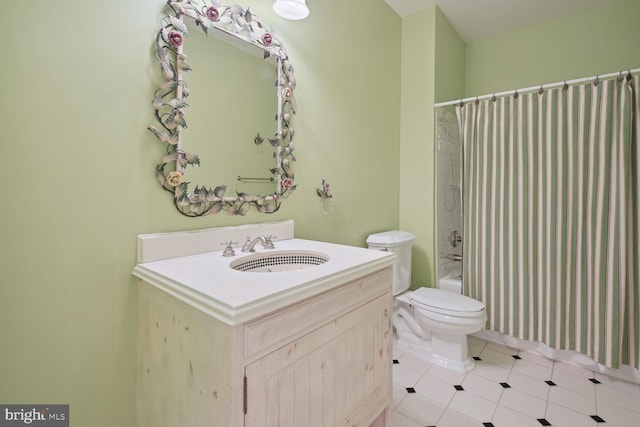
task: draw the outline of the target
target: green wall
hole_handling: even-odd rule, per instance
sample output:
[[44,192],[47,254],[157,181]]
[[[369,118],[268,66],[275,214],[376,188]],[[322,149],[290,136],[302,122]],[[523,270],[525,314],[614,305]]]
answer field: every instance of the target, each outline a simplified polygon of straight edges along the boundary
[[[300,188],[275,215],[183,217],[173,208],[170,196],[155,181],[155,166],[166,150],[145,127],[154,122],[151,103],[155,88],[161,80],[152,49],[164,0],[132,0],[46,2],[38,1],[5,3],[0,19],[0,34],[6,50],[0,76],[4,82],[0,105],[2,168],[0,246],[0,403],[70,403],[72,426],[133,426],[136,365],[136,282],[130,273],[136,261],[136,235],[285,219],[295,219],[297,236],[362,246],[369,233],[398,226],[400,74],[400,19],[384,2],[328,0],[310,3],[311,17],[301,22],[286,21],[272,14],[272,0],[248,0],[240,2],[276,28],[286,45],[298,79],[296,130],[296,181]],[[332,215],[323,216],[315,190],[324,176],[331,185],[335,206]]]
[[462,97],[464,88],[464,43],[452,27],[447,19],[437,7],[431,7],[404,18],[402,22],[402,72],[401,123],[400,154],[401,158],[400,185],[400,228],[416,235],[412,253],[412,288],[435,285],[436,265],[436,247],[435,173],[434,102]]
[[469,43],[466,48],[466,71],[465,96],[475,96],[591,76],[640,67],[640,26],[637,19],[640,14],[640,2],[636,0],[612,0],[604,5],[574,14],[563,18]]

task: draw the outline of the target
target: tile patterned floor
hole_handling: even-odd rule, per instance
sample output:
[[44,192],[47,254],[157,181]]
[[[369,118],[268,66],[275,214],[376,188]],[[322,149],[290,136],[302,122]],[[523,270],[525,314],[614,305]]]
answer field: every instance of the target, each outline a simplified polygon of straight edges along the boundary
[[510,348],[474,337],[469,337],[470,351],[476,360],[476,367],[471,373],[460,373],[432,365],[413,355],[394,348],[393,379],[394,383],[392,427],[538,427],[543,426],[566,427],[640,427],[640,385],[619,380],[566,363],[552,361],[538,355]]

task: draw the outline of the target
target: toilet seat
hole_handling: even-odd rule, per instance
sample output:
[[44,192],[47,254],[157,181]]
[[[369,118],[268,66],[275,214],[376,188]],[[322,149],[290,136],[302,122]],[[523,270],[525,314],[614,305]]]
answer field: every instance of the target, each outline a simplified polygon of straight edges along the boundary
[[412,292],[409,298],[411,304],[417,308],[427,311],[455,317],[479,317],[483,316],[484,310],[484,304],[478,300],[462,295],[438,289],[423,287]]

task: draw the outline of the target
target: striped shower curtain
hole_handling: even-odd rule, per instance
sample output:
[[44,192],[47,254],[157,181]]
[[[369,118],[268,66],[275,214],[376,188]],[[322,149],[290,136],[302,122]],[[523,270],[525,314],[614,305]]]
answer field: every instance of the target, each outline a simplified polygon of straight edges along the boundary
[[640,226],[639,215],[640,185],[638,139],[640,124],[640,76],[619,78],[563,87],[469,103],[457,108],[463,143],[464,260],[463,275],[465,294],[485,302],[488,318],[486,327],[517,338],[541,342],[555,349],[578,351],[609,367],[616,368],[623,363],[640,369],[640,283],[638,275],[640,267]]

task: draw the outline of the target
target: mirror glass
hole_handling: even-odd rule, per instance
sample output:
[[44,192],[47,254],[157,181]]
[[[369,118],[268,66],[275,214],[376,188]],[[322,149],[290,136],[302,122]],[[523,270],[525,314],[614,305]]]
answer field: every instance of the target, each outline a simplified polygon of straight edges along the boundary
[[[186,40],[189,64],[192,69],[188,75],[189,94],[188,101],[188,129],[185,133],[185,147],[197,153],[200,159],[200,167],[193,167],[185,173],[189,180],[196,183],[224,183],[228,185],[227,191],[237,191],[253,194],[262,194],[274,188],[274,182],[249,179],[238,181],[237,177],[268,179],[273,176],[270,170],[274,167],[273,148],[266,139],[272,137],[277,128],[277,96],[274,84],[277,78],[276,65],[273,60],[268,60],[243,50],[218,37],[207,35],[189,25],[189,36]],[[262,139],[262,143],[256,143],[257,134]]]
[[168,2],[156,40],[155,54],[165,81],[156,91],[153,104],[157,123],[148,127],[159,140],[167,144],[167,153],[157,167],[156,177],[164,189],[173,194],[173,203],[180,213],[192,217],[225,211],[230,214],[245,215],[253,206],[258,212],[271,213],[277,211],[283,200],[295,190],[292,162],[296,160],[293,151],[293,92],[295,85],[292,67],[283,45],[257,16],[239,6],[224,6],[215,0],[193,0],[189,2]]

